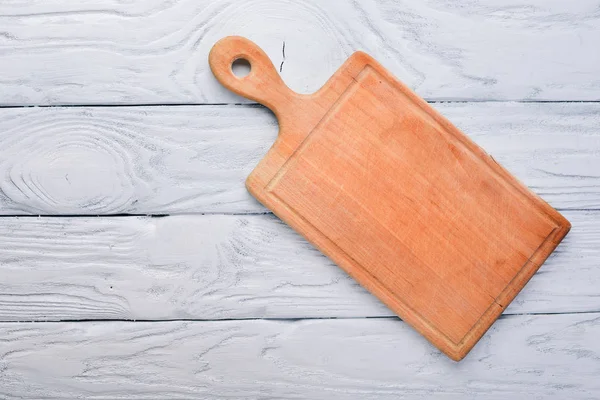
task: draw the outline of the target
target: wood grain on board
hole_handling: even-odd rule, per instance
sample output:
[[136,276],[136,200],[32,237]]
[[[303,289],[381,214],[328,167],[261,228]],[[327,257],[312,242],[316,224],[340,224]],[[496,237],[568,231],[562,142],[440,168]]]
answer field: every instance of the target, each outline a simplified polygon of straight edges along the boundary
[[165,322],[17,323],[0,323],[0,368],[1,374],[0,397],[26,399],[121,398],[136,399],[177,398],[326,399],[373,399],[438,398],[460,400],[467,398],[505,399],[510,398],[546,398],[593,399],[600,392],[600,355],[600,313],[588,314],[537,316],[512,316],[501,318],[462,363],[456,365],[434,349],[405,323],[394,319],[285,321]]
[[[245,182],[249,192],[450,357],[458,361],[466,355],[524,286],[570,230],[570,222],[519,181],[446,119],[365,52],[355,52],[319,91],[310,95],[297,94],[285,85],[268,56],[256,44],[244,37],[230,35],[216,43],[209,55],[211,70],[224,86],[236,93],[265,105],[275,113],[280,126],[278,138]],[[246,76],[237,76],[231,68],[237,59],[247,60],[252,68]]]
[[481,2],[371,0],[367,1],[269,0],[151,0],[117,1],[14,0],[0,4],[0,105],[217,103],[246,101],[223,89],[212,77],[206,62],[209,49],[219,38],[234,34],[246,36],[260,44],[275,62],[292,89],[305,93],[317,90],[354,50],[365,50],[425,98],[443,100],[600,100],[600,86],[598,40],[600,33],[600,12],[595,0],[562,1],[516,0],[492,0]]
[[[0,229],[0,321],[26,321],[107,319],[156,320],[176,319],[321,318],[346,317],[351,318],[389,316],[394,314],[287,226],[272,215],[229,216],[208,215],[204,216],[176,216],[159,218],[137,217],[42,218],[22,217],[2,218]],[[600,284],[600,212],[565,212],[573,227],[571,233],[504,313],[551,313],[600,311],[600,298],[596,295]]]
[[[109,107],[0,109],[0,214],[84,214],[147,213],[160,214],[191,213],[243,213],[266,212],[264,208],[247,193],[243,182],[277,137],[277,120],[265,108],[250,106],[183,106],[179,107]],[[600,209],[600,103],[436,103],[432,105],[480,145],[500,163],[553,206],[562,209]]]

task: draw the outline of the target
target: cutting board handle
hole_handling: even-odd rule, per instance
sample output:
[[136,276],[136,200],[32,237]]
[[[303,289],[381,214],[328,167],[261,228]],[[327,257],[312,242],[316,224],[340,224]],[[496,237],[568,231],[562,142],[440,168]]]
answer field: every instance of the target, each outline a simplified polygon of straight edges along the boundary
[[[237,36],[228,36],[218,41],[212,48],[209,55],[209,63],[213,73],[220,83],[235,93],[265,105],[278,115],[278,108],[284,104],[288,105],[298,98],[298,94],[292,91],[285,85],[270,59],[263,50],[253,42],[245,38]],[[239,77],[234,74],[232,67],[234,62],[240,59],[244,59],[250,63],[250,72],[245,77]]]

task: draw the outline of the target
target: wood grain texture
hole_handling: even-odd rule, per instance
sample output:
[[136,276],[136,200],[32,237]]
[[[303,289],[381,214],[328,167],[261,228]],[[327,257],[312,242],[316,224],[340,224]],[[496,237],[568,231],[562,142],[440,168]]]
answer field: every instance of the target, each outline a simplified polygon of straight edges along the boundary
[[600,314],[542,316],[513,316],[500,319],[464,361],[457,364],[443,357],[406,324],[395,319],[366,320],[250,321],[136,323],[120,322],[86,323],[0,323],[0,368],[1,374],[0,396],[7,399],[71,398],[152,399],[158,398],[243,399],[400,399],[411,398],[486,399],[526,398],[539,399],[595,399],[600,391],[600,384],[597,377],[600,373]]
[[581,0],[574,2],[527,0],[491,0],[484,3],[435,0],[419,2],[387,0],[352,1],[232,0],[208,1],[186,0],[172,1],[150,0],[122,1],[18,0],[1,3],[0,8],[0,105],[79,104],[216,103],[245,101],[227,92],[211,76],[206,60],[210,48],[219,38],[234,34],[246,36],[258,43],[277,64],[290,88],[303,93],[316,91],[354,50],[363,50],[371,54],[426,99],[576,100],[600,100],[600,54],[597,50],[597,39],[600,34],[600,14],[595,0]]
[[[216,78],[231,91],[260,103],[272,110],[279,121],[279,134],[272,147],[247,178],[246,187],[253,196],[310,242],[452,359],[458,361],[466,355],[523,288],[571,229],[571,222],[520,182],[467,136],[364,51],[353,53],[318,92],[308,95],[297,94],[286,86],[266,53],[251,40],[238,36],[229,36],[218,41],[210,51],[209,64]],[[251,70],[244,76],[235,75],[233,65],[241,59],[249,63]]]
[[[247,193],[243,182],[277,137],[277,122],[271,113],[262,107],[233,106],[221,107],[210,106],[184,107],[101,107],[0,109],[0,214],[91,214],[136,213],[240,213],[267,212],[264,208]],[[491,103],[437,103],[432,105],[465,132],[512,173],[553,206],[562,209],[600,209],[600,103]]]
[[[342,317],[356,318],[394,315],[389,310],[287,226],[272,215],[228,216],[199,216],[92,218],[3,218],[0,228],[0,321],[80,320],[85,319],[127,319],[140,320],[191,319]],[[597,294],[600,281],[600,214],[596,212],[566,212],[566,217],[573,222],[573,230],[505,312],[509,313],[547,313],[600,311],[600,299]]]

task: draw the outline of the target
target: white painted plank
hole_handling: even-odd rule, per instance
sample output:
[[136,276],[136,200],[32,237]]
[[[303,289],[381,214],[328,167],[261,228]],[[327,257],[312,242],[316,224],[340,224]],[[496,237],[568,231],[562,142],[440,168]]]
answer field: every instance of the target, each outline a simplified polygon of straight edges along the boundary
[[224,107],[78,108],[0,109],[0,212],[4,214],[89,214],[265,211],[245,190],[244,180],[272,144],[277,134],[276,120],[263,107]]
[[[0,109],[0,214],[47,214],[180,213],[220,212],[231,213],[266,212],[247,192],[243,181],[271,146],[277,135],[277,124],[273,115],[262,107],[234,106],[185,106],[181,107],[109,107]],[[435,103],[435,107],[469,135],[510,171],[555,207],[563,209],[600,209],[600,103]]]
[[120,1],[14,0],[0,4],[0,105],[43,104],[220,103],[244,101],[219,86],[210,73],[207,61],[208,51],[219,38],[232,34],[246,35],[263,47],[282,72],[285,81],[298,92],[312,92],[322,85],[354,50],[362,49],[370,53],[421,95],[429,99],[576,100],[600,100],[600,53],[597,49],[600,32],[600,14],[596,0],[561,1],[557,0],[493,0],[478,2],[371,0],[367,1],[269,0],[184,0],[176,1],[146,0]]
[[0,397],[25,399],[52,398],[103,398],[154,399],[158,398],[231,399],[396,399],[419,398],[468,399],[596,399],[600,391],[600,341],[600,314],[513,316],[501,318],[460,364],[449,360],[404,323],[395,319],[273,321],[170,322],[157,323],[131,322],[59,323],[0,323],[0,368],[1,374]]
[[[51,218],[21,217],[1,218],[0,234],[0,320],[13,321],[103,319],[217,319],[240,318],[368,317],[393,315],[389,310],[288,227],[272,215],[228,216],[198,216],[94,218]],[[566,216],[573,224],[572,231],[508,309],[506,313],[544,313],[600,311],[600,212],[566,212]]]

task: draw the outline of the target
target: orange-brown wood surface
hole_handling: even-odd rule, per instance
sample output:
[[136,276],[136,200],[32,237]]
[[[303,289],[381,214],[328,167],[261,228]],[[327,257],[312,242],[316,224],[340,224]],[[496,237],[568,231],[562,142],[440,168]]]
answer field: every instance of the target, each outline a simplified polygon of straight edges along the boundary
[[[465,135],[369,56],[361,52],[354,53],[319,91],[311,95],[300,95],[287,88],[264,52],[248,39],[228,36],[214,45],[209,58],[211,69],[219,81],[232,91],[261,103],[272,109],[280,122],[280,134],[270,150],[248,178],[246,187],[261,202],[318,248],[452,359],[462,359],[514,298],[571,228],[563,216],[519,182]],[[246,77],[236,77],[231,64],[238,59],[248,59],[252,69]]]

